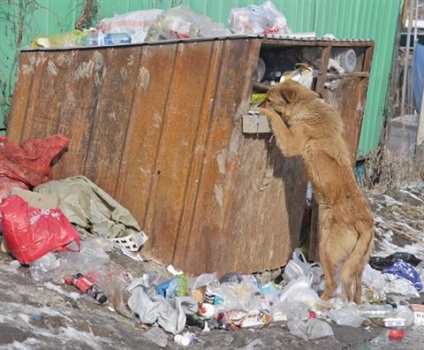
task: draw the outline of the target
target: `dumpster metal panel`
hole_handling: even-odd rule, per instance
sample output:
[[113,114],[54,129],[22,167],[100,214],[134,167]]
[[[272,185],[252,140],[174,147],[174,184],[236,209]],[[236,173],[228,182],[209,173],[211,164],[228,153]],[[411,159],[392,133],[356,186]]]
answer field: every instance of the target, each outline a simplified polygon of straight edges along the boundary
[[247,111],[252,77],[259,56],[261,38],[175,42],[161,44],[81,49],[22,51],[8,136],[12,142],[19,143],[30,137],[40,138],[59,132],[71,139],[69,150],[53,169],[54,178],[59,179],[81,174],[88,177],[131,211],[149,237],[143,253],[163,263],[170,263],[190,274],[216,271],[222,273],[231,271],[250,272],[279,267],[286,263],[298,240],[306,185],[300,161],[283,158],[274,145],[269,143],[269,136],[244,136],[241,131],[241,115]]

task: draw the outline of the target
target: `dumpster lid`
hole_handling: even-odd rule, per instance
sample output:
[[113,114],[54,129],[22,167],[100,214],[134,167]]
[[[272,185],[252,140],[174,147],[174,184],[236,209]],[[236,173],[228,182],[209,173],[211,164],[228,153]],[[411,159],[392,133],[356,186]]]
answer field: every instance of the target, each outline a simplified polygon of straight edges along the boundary
[[341,39],[319,38],[313,33],[295,33],[284,35],[270,35],[266,36],[260,35],[235,35],[216,37],[207,37],[183,39],[177,39],[156,41],[150,42],[121,44],[115,45],[93,46],[82,46],[52,47],[48,48],[42,47],[38,48],[24,47],[20,49],[21,52],[32,51],[64,51],[73,50],[102,49],[133,46],[143,46],[164,45],[184,43],[192,43],[209,41],[226,40],[255,39],[260,39],[264,41],[264,45],[279,45],[287,43],[287,45],[324,46],[368,46],[373,45],[373,39]]

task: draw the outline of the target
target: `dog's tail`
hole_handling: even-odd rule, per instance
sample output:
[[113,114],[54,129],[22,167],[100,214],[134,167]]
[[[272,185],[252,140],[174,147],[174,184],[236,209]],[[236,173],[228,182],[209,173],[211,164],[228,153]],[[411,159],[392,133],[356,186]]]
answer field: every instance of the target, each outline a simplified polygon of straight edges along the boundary
[[358,295],[360,289],[363,271],[365,266],[369,259],[373,246],[374,230],[373,219],[364,221],[362,219],[355,224],[355,229],[358,235],[356,243],[353,249],[343,264],[340,271],[340,277],[346,287],[350,289],[345,294],[351,296],[350,290],[353,280],[354,280],[356,284],[355,301],[360,300],[360,295]]

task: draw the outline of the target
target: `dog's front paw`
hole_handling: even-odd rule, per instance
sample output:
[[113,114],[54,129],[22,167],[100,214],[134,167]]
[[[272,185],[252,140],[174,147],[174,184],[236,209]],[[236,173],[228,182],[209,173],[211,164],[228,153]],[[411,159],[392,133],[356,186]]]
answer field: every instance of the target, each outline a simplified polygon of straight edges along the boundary
[[261,107],[256,107],[251,110],[265,116],[269,119],[270,118],[272,118],[272,116],[275,112],[272,111],[268,109]]
[[264,114],[264,111],[266,111],[266,109],[262,107],[254,107],[252,108],[251,109],[251,110],[260,114]]

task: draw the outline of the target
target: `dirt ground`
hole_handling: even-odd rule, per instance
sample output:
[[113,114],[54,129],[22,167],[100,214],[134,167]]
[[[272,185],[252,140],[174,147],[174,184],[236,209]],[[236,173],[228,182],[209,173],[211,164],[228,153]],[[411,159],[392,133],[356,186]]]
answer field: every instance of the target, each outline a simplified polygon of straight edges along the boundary
[[[106,306],[97,305],[87,299],[81,298],[76,301],[33,280],[27,267],[17,267],[7,255],[1,254],[0,270],[3,277],[0,281],[0,349],[159,349],[164,347],[155,344],[158,340],[148,338],[149,331],[135,318],[129,319],[111,310]],[[291,335],[285,323],[281,322],[259,329],[244,329],[235,331],[219,330],[203,333],[197,328],[190,327],[190,331],[197,333],[197,341],[190,347],[196,349],[354,349],[366,346],[375,338],[384,334],[387,330],[372,327],[367,329],[361,328],[343,327],[332,325],[335,336],[313,341],[305,341]],[[155,270],[150,263],[137,263],[131,269],[140,273]],[[173,340],[173,335],[164,335],[167,342],[166,349],[176,349],[180,348]],[[73,287],[64,285],[62,290],[72,292]],[[133,264],[127,262],[127,266]]]
[[[9,255],[2,253],[0,257],[0,310],[0,349],[162,349],[177,349],[181,347],[173,341],[173,336],[155,328],[145,327],[134,314],[126,317],[110,308],[111,304],[101,305],[95,304],[88,298],[73,299],[70,293],[76,291],[72,286],[43,282],[37,282],[31,277],[29,268],[18,264]],[[372,326],[356,328],[332,325],[334,336],[316,340],[305,341],[290,334],[285,322],[276,322],[264,328],[250,328],[238,330],[213,330],[203,334],[200,329],[191,327],[186,329],[197,334],[197,341],[189,347],[196,349],[345,349],[421,349],[424,342],[424,333],[420,327],[412,327],[405,330],[405,337],[399,344],[388,339],[388,330],[380,327]],[[374,254],[383,256],[398,251],[406,251],[424,257],[424,247],[422,243],[424,232],[424,184],[416,184],[411,187],[370,194],[369,198],[374,210],[376,223],[376,246]],[[110,254],[112,266],[122,267],[135,278],[145,273],[167,274],[165,267],[149,262],[137,262],[115,251]]]

